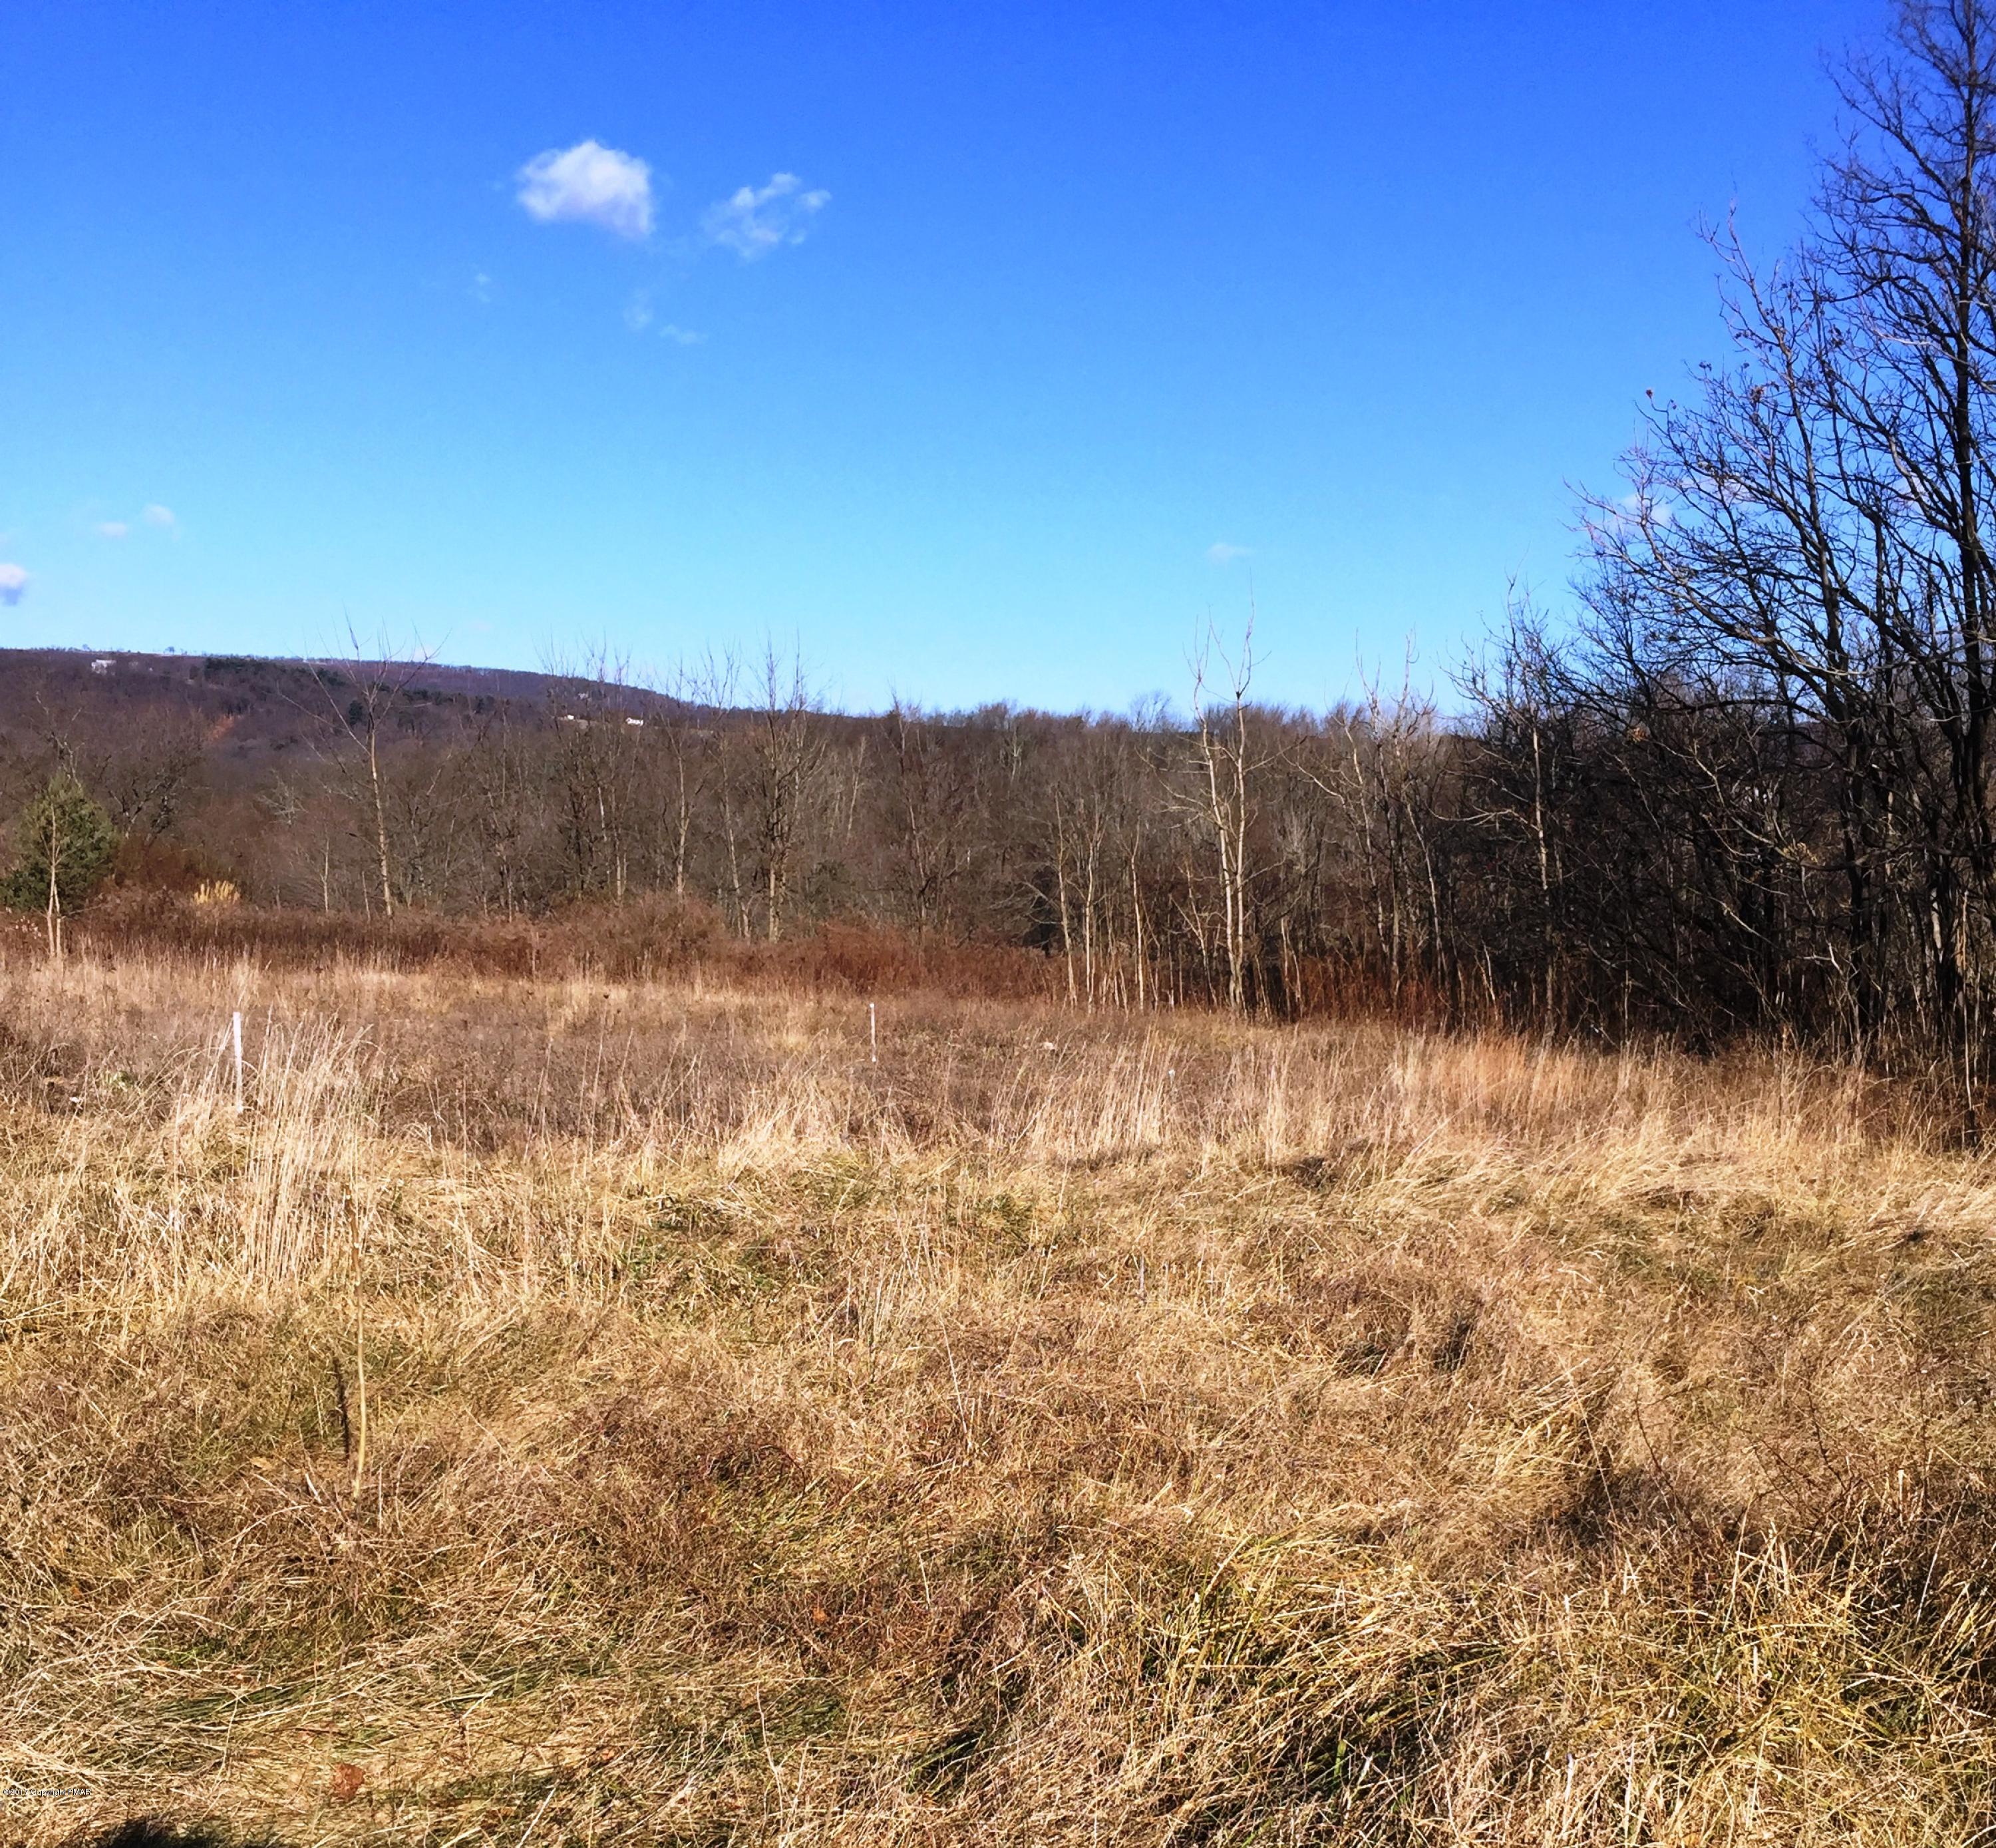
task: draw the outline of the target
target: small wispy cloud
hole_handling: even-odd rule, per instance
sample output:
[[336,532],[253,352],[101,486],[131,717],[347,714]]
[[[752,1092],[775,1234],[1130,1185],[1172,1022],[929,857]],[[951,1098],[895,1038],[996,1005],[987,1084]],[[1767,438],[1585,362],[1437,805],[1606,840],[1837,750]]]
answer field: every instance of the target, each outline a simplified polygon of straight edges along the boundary
[[[650,291],[642,289],[635,291],[627,302],[622,314],[625,326],[635,335],[654,330],[656,312]],[[669,322],[656,325],[657,336],[671,343],[687,346],[704,344],[706,334]]]
[[744,186],[728,198],[710,207],[702,219],[703,229],[710,242],[734,249],[744,261],[756,260],[785,245],[803,242],[813,219],[830,201],[831,194],[824,189],[804,190],[797,175],[778,172],[761,188]]
[[475,272],[468,286],[468,291],[471,298],[482,305],[489,305],[494,298],[494,283],[490,276],[483,270]]
[[1206,556],[1210,563],[1217,566],[1225,566],[1237,559],[1252,556],[1251,548],[1222,541],[1215,542],[1207,549]]
[[17,563],[0,561],[0,604],[12,607],[19,604],[25,594],[30,580],[30,574]]
[[653,223],[651,169],[645,160],[590,139],[566,150],[549,150],[535,157],[518,170],[517,198],[528,215],[540,222],[568,221],[593,223],[627,239],[639,240],[649,236]]
[[1668,528],[1674,524],[1674,514],[1669,504],[1653,500],[1638,490],[1626,495],[1617,502],[1617,523],[1631,525],[1648,525],[1655,527]]
[[140,525],[178,537],[178,521],[172,509],[160,503],[146,504],[133,518],[114,518],[94,521],[91,529],[100,537],[110,541],[122,541],[132,537]]

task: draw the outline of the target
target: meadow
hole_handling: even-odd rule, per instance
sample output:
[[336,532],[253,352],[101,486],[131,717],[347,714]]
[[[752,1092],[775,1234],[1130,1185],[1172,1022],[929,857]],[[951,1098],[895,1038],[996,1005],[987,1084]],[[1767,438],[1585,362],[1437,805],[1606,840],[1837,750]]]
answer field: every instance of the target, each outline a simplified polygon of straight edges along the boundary
[[[879,998],[877,1062],[863,996],[752,989],[697,973],[647,983],[391,968],[329,957],[316,969],[98,946],[57,965],[12,952],[0,1010],[0,1837],[41,1846],[95,1840],[142,1816],[192,1841],[497,1843],[1962,1843],[1996,1828],[1994,1168],[1865,1074],[1767,1051],[1712,1061],[1358,1023],[1289,1026],[900,993]],[[242,1107],[227,1027],[244,1017]]]

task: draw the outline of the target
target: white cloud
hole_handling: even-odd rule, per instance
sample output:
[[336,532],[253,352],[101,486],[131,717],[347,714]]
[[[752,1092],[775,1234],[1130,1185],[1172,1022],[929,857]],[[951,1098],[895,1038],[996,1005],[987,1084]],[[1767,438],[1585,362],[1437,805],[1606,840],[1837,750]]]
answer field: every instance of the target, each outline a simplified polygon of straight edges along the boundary
[[469,292],[472,298],[481,304],[489,304],[493,300],[494,291],[493,280],[487,273],[480,270],[475,273],[469,285]]
[[1647,498],[1639,490],[1622,497],[1616,504],[1619,511],[1615,517],[1617,525],[1638,525],[1646,520],[1650,526],[1667,528],[1674,524],[1674,514],[1670,504]]
[[537,222],[576,221],[596,224],[623,238],[635,240],[648,236],[653,224],[651,170],[647,163],[632,155],[603,146],[592,138],[566,150],[549,150],[533,157],[518,171],[518,201]]
[[728,198],[711,205],[704,216],[702,225],[710,241],[735,249],[744,261],[757,260],[785,244],[800,243],[807,234],[810,222],[829,201],[831,194],[822,189],[800,191],[801,183],[793,174],[777,173],[761,189],[743,186]]
[[0,604],[9,607],[18,605],[24,595],[30,580],[30,573],[16,563],[0,561]]
[[[641,334],[653,329],[656,315],[651,292],[645,288],[633,291],[622,313],[625,326],[634,334]],[[656,326],[658,337],[683,347],[705,343],[707,335],[668,322]]]
[[93,530],[103,539],[121,542],[132,536],[139,524],[178,537],[178,520],[172,510],[161,504],[153,503],[145,505],[135,519],[112,518],[94,522]]
[[1250,548],[1222,541],[1214,543],[1208,548],[1206,556],[1210,563],[1223,566],[1237,559],[1252,556]]

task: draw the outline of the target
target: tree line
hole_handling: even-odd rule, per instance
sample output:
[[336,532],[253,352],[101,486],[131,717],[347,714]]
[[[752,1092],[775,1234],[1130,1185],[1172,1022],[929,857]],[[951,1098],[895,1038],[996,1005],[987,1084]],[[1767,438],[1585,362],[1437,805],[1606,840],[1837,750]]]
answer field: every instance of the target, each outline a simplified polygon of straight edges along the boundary
[[969,713],[825,711],[794,661],[708,664],[642,686],[606,663],[555,679],[539,702],[435,695],[412,664],[321,663],[291,691],[308,745],[219,793],[212,750],[60,748],[126,835],[201,845],[259,902],[387,914],[418,907],[514,917],[579,900],[698,903],[745,939],[776,940],[829,917],[866,917],[925,936],[1027,946],[1052,959],[1078,1007],[1205,1004],[1288,1013],[1356,1003],[1618,1037],[1660,1031],[1703,1042],[1767,1031],[1956,1071],[1973,1112],[1996,1000],[1996,563],[1990,530],[1996,351],[1996,24],[1984,0],[1903,6],[1884,49],[1843,69],[1844,140],[1825,163],[1806,234],[1774,265],[1757,268],[1729,225],[1711,235],[1722,265],[1726,356],[1646,410],[1626,492],[1588,501],[1574,614],[1552,621],[1520,599],[1440,702],[1406,693],[1305,712],[1258,699],[1251,643],[1208,649],[1189,711],[1067,718],[998,706]]

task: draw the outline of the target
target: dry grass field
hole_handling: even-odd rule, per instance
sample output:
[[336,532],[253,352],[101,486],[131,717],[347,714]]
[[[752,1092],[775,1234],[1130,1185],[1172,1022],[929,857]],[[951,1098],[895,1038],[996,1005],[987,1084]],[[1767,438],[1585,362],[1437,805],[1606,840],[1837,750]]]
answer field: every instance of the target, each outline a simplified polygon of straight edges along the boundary
[[[1470,1039],[894,998],[869,1062],[865,1003],[700,989],[94,957],[9,970],[0,1009],[0,1837],[86,1842],[142,1815],[226,1840],[322,1843],[1966,1843],[1996,1827],[1996,1174],[1857,1077],[1769,1057],[1718,1065]],[[240,1007],[249,1066],[240,1114],[224,1034]]]

